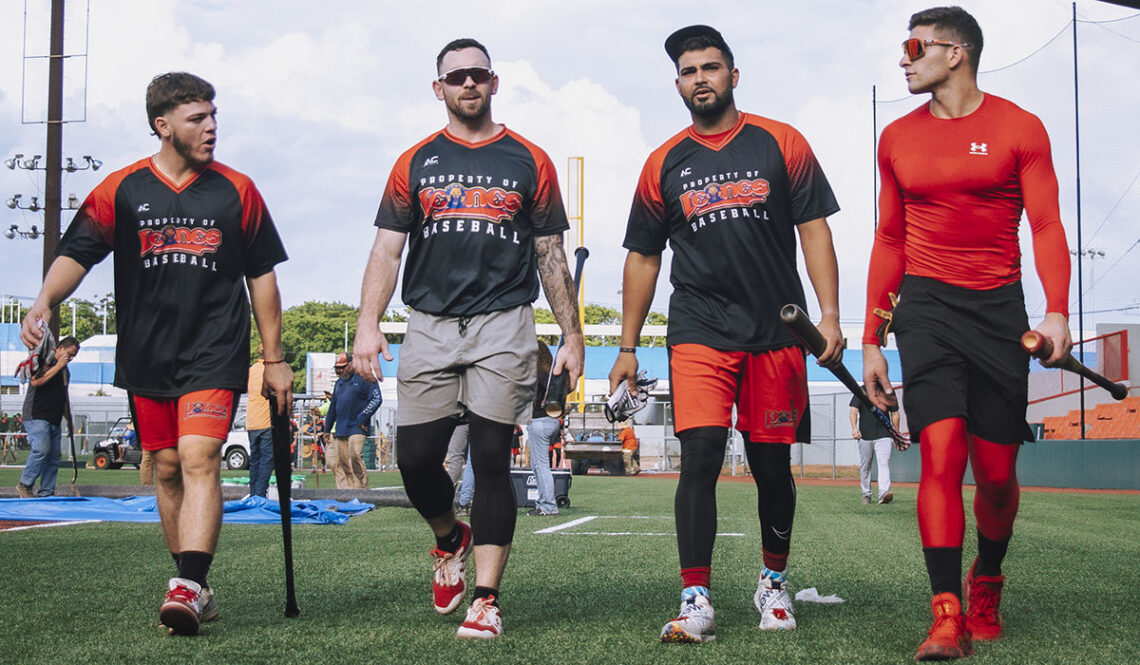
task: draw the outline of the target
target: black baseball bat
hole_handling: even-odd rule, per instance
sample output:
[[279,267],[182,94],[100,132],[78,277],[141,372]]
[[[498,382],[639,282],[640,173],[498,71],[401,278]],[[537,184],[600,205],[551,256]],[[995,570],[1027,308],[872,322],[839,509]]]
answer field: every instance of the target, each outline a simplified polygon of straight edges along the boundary
[[[1128,396],[1128,387],[1122,384],[1113,382],[1106,377],[1098,373],[1081,363],[1070,353],[1065,356],[1057,367],[1077,374],[1082,376],[1108,391],[1114,399],[1119,401]],[[1039,359],[1046,359],[1052,355],[1053,351],[1052,341],[1039,332],[1031,330],[1023,334],[1021,338],[1021,345],[1029,354]]]
[[[565,400],[568,389],[567,374],[564,370],[561,374],[554,374],[554,363],[552,363],[551,372],[548,378],[544,402],[544,409],[549,417],[557,418],[562,416],[565,410]],[[589,251],[586,247],[582,246],[575,249],[576,265],[573,278],[574,290],[572,295],[573,299],[577,300],[583,266],[589,255]],[[557,351],[563,347],[565,340],[564,333],[560,338],[558,346],[554,357],[557,358]]]
[[[804,311],[797,304],[787,304],[780,311],[781,320],[789,329],[807,348],[817,358],[826,351],[826,341]],[[895,427],[889,415],[880,409],[870,400],[862,386],[854,378],[841,361],[837,366],[827,368],[864,406],[868,407],[877,420],[885,427],[896,447],[901,450],[908,448],[910,443]]]
[[271,432],[275,474],[277,482],[278,497],[281,516],[287,597],[284,615],[290,618],[296,617],[300,614],[296,599],[294,575],[291,523],[291,462],[290,445],[291,435],[289,414],[278,414],[276,395],[271,394],[269,398],[271,414]]

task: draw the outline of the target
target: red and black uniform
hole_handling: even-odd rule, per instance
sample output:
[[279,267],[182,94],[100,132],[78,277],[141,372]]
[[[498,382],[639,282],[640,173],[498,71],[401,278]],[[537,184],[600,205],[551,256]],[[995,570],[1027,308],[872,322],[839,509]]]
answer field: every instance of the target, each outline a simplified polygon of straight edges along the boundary
[[[249,360],[250,309],[244,281],[267,273],[288,257],[260,194],[248,177],[214,161],[181,185],[173,184],[148,157],[110,175],[89,195],[62,239],[56,254],[72,258],[87,270],[114,251],[117,339],[115,384],[136,396],[174,400],[197,391],[222,390],[237,394],[245,390]],[[178,418],[218,421],[216,400],[191,400]],[[147,436],[146,423],[139,422],[140,440],[149,446],[155,436]]]
[[[650,155],[640,175],[623,246],[643,255],[659,255],[668,243],[673,252],[668,340],[676,429],[682,439],[682,478],[678,490],[678,539],[685,586],[706,586],[715,528],[715,480],[721,464],[734,401],[737,405],[737,427],[749,442],[779,442],[779,450],[764,453],[765,446],[746,446],[761,494],[760,509],[766,561],[783,571],[794,508],[794,488],[784,459],[792,442],[808,438],[806,367],[803,354],[792,334],[779,322],[779,309],[787,303],[807,305],[796,267],[796,226],[839,211],[834,195],[806,139],[790,125],[742,112],[736,125],[722,135],[700,135],[691,127],[677,134]],[[786,495],[766,498],[764,493],[774,485],[787,490]]]
[[[935,118],[927,103],[886,127],[878,148],[881,215],[871,259],[864,344],[885,344],[887,316],[898,343],[903,373],[903,397],[912,439],[922,442],[923,472],[919,493],[919,523],[935,593],[961,590],[960,559],[964,525],[961,485],[967,459],[971,460],[978,489],[975,506],[979,530],[980,561],[991,570],[998,569],[1016,512],[1018,491],[1014,467],[1017,445],[1032,436],[1026,426],[1028,359],[1018,340],[1028,327],[1022,291],[1018,229],[1023,209],[1027,214],[1033,237],[1036,266],[1044,288],[1048,311],[1066,315],[1070,266],[1047,133],[1038,117],[999,97],[987,94],[976,111],[959,119]],[[891,315],[890,293],[900,298]]]
[[[563,233],[569,226],[558,187],[556,170],[545,152],[505,126],[492,137],[472,144],[443,129],[434,133],[402,154],[394,165],[375,220],[378,228],[409,234],[401,294],[403,302],[424,316],[413,320],[401,352],[406,355],[421,347],[433,352],[401,366],[397,439],[399,466],[409,499],[426,520],[450,512],[455,487],[443,468],[447,445],[457,421],[458,402],[447,397],[453,386],[470,410],[470,453],[477,494],[471,517],[475,544],[509,545],[513,537],[516,513],[509,473],[511,442],[517,415],[502,415],[503,405],[518,404],[525,417],[534,393],[527,393],[525,402],[517,397],[533,389],[535,341],[526,329],[534,324],[529,305],[537,299],[539,286],[535,239]],[[444,405],[413,397],[421,387],[444,385]],[[455,340],[441,338],[441,328],[449,330],[453,319],[457,325]],[[441,550],[453,552],[459,540],[436,540]],[[473,331],[471,352],[460,341],[468,337],[468,323]],[[417,394],[432,395],[426,388]]]
[[533,238],[563,233],[569,226],[558,188],[556,171],[544,151],[506,127],[492,138],[474,144],[456,137],[443,128],[401,155],[391,172],[375,222],[376,227],[410,234],[403,279],[402,301],[416,310],[442,316],[468,316],[507,309],[536,301],[539,286]]

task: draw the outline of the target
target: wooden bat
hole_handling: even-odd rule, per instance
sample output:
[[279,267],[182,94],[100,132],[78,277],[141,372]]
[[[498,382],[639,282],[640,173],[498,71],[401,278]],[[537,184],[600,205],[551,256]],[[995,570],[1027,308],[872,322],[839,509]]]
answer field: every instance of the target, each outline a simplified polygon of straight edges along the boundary
[[292,436],[290,428],[290,417],[288,413],[282,415],[278,414],[276,394],[269,396],[272,432],[271,436],[282,529],[286,587],[286,606],[284,612],[285,616],[291,618],[297,617],[300,612],[297,604],[294,578],[291,521],[291,463],[290,444]]
[[[553,373],[553,363],[548,379],[544,402],[544,409],[549,417],[557,418],[562,416],[565,410],[565,400],[568,390],[567,375],[565,371],[557,375]],[[589,250],[583,246],[575,249],[576,264],[573,276],[574,289],[573,298],[577,298],[584,264],[589,255]],[[557,350],[561,349],[565,340],[564,334],[560,339],[554,357],[557,358]]]
[[[817,358],[826,351],[826,341],[804,311],[795,304],[788,304],[781,309],[780,316],[782,321],[789,329],[808,349]],[[863,388],[842,363],[836,366],[826,368],[837,377],[861,403],[868,408],[878,421],[886,428],[897,449],[902,450],[909,448],[910,443],[894,426],[889,415],[874,405]]]
[[[1128,396],[1128,387],[1122,384],[1113,382],[1107,378],[1084,365],[1069,353],[1064,356],[1061,362],[1057,367],[1080,375],[1108,391],[1115,400],[1122,400]],[[1040,360],[1049,358],[1053,352],[1053,346],[1051,340],[1038,331],[1030,330],[1023,334],[1021,338],[1021,345],[1030,355]]]

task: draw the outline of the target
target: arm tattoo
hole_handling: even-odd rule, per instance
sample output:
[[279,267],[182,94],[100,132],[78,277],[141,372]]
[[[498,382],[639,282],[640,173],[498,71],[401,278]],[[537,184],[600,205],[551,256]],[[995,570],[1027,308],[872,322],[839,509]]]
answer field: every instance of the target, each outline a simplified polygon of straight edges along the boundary
[[535,243],[539,276],[547,299],[554,315],[564,334],[576,333],[581,335],[581,326],[578,316],[577,300],[573,280],[569,272],[563,247],[561,233],[536,238]]

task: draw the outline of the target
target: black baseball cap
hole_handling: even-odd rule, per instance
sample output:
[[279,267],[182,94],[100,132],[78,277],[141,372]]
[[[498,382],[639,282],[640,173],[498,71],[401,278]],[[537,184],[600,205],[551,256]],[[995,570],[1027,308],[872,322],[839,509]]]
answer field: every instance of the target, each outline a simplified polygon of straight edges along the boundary
[[712,45],[730,56],[732,52],[719,31],[707,25],[692,25],[679,29],[673,33],[665,40],[664,47],[671,59],[676,63],[679,59],[683,52],[682,45],[688,40],[695,37],[704,37],[711,41]]

